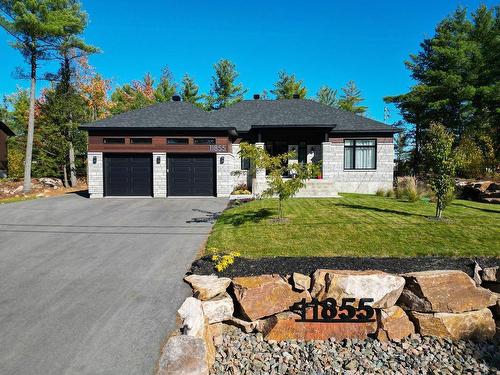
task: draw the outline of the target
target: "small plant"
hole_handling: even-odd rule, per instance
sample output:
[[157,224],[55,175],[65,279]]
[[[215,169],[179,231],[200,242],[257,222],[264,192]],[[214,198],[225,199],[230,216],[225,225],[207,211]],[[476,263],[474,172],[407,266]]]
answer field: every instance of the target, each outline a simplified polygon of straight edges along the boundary
[[241,255],[239,252],[233,251],[227,254],[222,254],[214,253],[211,258],[211,259],[214,263],[214,268],[215,268],[217,272],[221,272],[225,270],[234,263],[236,257],[238,257]]
[[392,198],[394,195],[394,191],[393,189],[389,189],[385,192],[385,196],[389,198]]
[[417,182],[415,177],[409,176],[404,177],[398,177],[397,181],[395,193],[397,199],[406,199],[410,202],[415,202],[420,200],[422,195],[421,190],[417,186]]
[[375,196],[384,197],[386,193],[385,193],[384,189],[379,188],[379,190],[378,188],[375,194],[377,195]]

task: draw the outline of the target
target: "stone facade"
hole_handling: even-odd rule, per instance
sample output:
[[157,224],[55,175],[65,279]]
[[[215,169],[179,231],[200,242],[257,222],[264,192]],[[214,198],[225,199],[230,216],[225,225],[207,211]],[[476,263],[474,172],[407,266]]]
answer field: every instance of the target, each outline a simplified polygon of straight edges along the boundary
[[[153,153],[153,198],[165,198],[167,195],[167,158],[166,153]],[[159,158],[160,163],[156,163],[158,158]]]
[[217,197],[228,197],[233,190],[234,182],[234,177],[232,173],[234,169],[234,157],[232,153],[216,153],[216,193]]
[[[103,152],[88,152],[88,191],[91,198],[102,198],[104,195],[104,189],[103,182],[104,184],[103,173]],[[93,162],[95,157],[95,163]]]

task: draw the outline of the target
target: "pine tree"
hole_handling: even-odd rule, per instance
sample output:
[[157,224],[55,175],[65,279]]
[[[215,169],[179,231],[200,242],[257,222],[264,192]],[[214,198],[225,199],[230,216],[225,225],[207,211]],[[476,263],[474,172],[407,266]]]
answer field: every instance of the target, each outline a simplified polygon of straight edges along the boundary
[[358,114],[364,114],[367,110],[367,106],[358,105],[364,100],[361,96],[361,91],[357,87],[354,81],[350,80],[342,90],[343,93],[338,101],[338,105],[341,109]]
[[54,58],[60,51],[62,44],[70,42],[73,48],[82,50],[91,48],[76,36],[82,33],[87,23],[87,15],[81,10],[79,2],[71,0],[0,0],[0,24],[14,39],[13,47],[19,50],[30,68],[29,74],[21,74],[30,78],[30,104],[26,147],[24,175],[24,192],[29,192],[31,188],[31,170],[35,121],[35,104],[36,84],[40,61]]
[[183,101],[192,103],[196,105],[200,105],[199,100],[203,97],[198,94],[199,90],[199,86],[195,82],[188,74],[185,74],[182,80],[181,96]]
[[167,66],[162,69],[162,74],[159,83],[154,92],[154,95],[157,102],[163,102],[172,100],[172,96],[176,93],[176,86],[173,75]]
[[289,74],[284,71],[278,72],[278,81],[275,82],[273,91],[271,89],[271,93],[275,95],[277,99],[292,99],[294,95],[298,95],[302,99],[306,97],[307,91],[306,87],[303,84],[303,80],[298,80],[294,74]]
[[205,97],[207,110],[213,110],[220,109],[243,100],[243,96],[247,91],[241,83],[235,83],[236,79],[238,78],[239,74],[236,70],[235,64],[226,59],[218,61],[214,66],[215,74],[212,78],[212,86],[209,94]]
[[317,97],[317,101],[323,104],[336,108],[338,108],[338,105],[337,90],[333,89],[328,86],[324,85],[318,90]]

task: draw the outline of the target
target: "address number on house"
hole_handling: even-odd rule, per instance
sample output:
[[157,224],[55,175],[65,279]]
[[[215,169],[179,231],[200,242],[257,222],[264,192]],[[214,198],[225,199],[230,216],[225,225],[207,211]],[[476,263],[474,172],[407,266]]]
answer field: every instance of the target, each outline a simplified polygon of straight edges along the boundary
[[209,151],[212,152],[227,152],[227,146],[225,145],[219,145],[215,144],[217,145],[209,145]]
[[373,308],[368,303],[373,302],[373,298],[361,298],[357,306],[353,305],[356,300],[353,298],[343,298],[340,306],[334,298],[328,298],[321,302],[313,298],[311,302],[306,302],[305,297],[299,302],[295,303],[292,307],[292,311],[297,312],[300,316],[297,322],[326,322],[330,323],[345,322],[372,322],[375,312]]

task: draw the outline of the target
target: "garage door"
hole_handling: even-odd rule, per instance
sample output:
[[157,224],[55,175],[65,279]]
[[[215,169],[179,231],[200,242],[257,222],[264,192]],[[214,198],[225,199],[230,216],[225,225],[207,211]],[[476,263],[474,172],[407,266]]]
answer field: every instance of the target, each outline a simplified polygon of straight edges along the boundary
[[168,195],[173,196],[213,196],[215,180],[214,175],[214,158],[210,155],[173,155],[168,157]]
[[105,178],[105,195],[110,196],[152,196],[152,158],[151,154],[109,154],[105,156],[104,174]]

